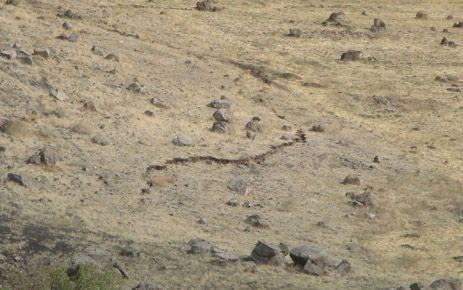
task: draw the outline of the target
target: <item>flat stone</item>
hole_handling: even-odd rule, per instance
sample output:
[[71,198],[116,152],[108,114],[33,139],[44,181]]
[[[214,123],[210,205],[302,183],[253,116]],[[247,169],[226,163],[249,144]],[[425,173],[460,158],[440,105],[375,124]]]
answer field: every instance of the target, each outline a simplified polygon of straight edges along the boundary
[[178,134],[180,135],[175,136],[173,140],[172,141],[173,144],[177,146],[193,146],[193,141],[191,137],[187,135],[182,134]]

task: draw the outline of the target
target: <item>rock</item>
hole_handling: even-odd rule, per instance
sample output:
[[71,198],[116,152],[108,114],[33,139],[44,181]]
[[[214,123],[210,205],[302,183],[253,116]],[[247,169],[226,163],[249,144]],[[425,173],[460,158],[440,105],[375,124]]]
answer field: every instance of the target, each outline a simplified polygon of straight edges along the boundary
[[79,38],[79,35],[76,33],[67,34],[63,33],[64,34],[59,35],[57,38],[61,40],[65,40],[71,42],[77,42]]
[[92,53],[99,56],[103,56],[104,54],[103,50],[100,47],[93,45],[91,49]]
[[352,192],[347,192],[345,197],[349,197],[352,201],[354,205],[365,206],[372,206],[374,201],[373,196],[370,192],[364,192],[360,194],[356,194]]
[[206,220],[204,218],[200,217],[197,221],[198,224],[205,225],[206,224]]
[[6,0],[5,4],[7,5],[11,5],[18,6],[19,4],[19,0]]
[[180,135],[175,136],[173,140],[172,141],[173,144],[177,146],[193,146],[193,141],[191,137],[187,135],[182,134],[178,134]]
[[132,246],[128,246],[124,248],[118,253],[122,256],[133,258],[140,258],[142,255],[142,251],[138,248]]
[[378,155],[374,156],[373,161],[375,163],[380,163],[380,160],[378,156],[376,156]]
[[27,187],[27,183],[24,178],[20,175],[13,173],[8,173],[7,176],[7,180],[11,182],[13,182],[21,186],[26,187]]
[[105,58],[105,59],[110,60],[117,62],[119,62],[119,56],[115,53],[109,53]]
[[229,189],[234,192],[245,196],[249,194],[250,192],[250,188],[245,180],[241,178],[235,178],[230,180],[227,186],[228,188]]
[[267,228],[269,227],[268,222],[264,221],[259,215],[256,214],[248,216],[245,220],[245,222],[250,225],[257,228]]
[[426,19],[428,18],[428,14],[426,12],[422,11],[418,11],[416,14],[416,18],[419,19]]
[[459,21],[459,22],[454,23],[453,27],[456,28],[463,28],[463,21]]
[[188,246],[190,246],[190,249],[187,250],[187,253],[190,254],[202,254],[211,252],[212,248],[212,244],[205,240],[200,238],[194,238],[188,242]]
[[289,254],[294,263],[299,266],[304,267],[309,260],[313,263],[324,267],[329,265],[329,261],[327,253],[319,247],[315,245],[304,245],[291,249]]
[[80,267],[85,266],[91,265],[93,266],[97,266],[96,262],[93,259],[86,255],[82,254],[77,254],[72,257],[70,262],[70,266],[68,267],[67,272],[69,276],[74,276],[78,271]]
[[108,138],[104,135],[100,133],[98,133],[92,138],[92,142],[99,145],[104,146],[109,145],[110,142]]
[[48,167],[53,167],[56,163],[58,158],[57,155],[56,151],[51,147],[47,145],[34,155],[27,160],[27,163],[39,165],[40,164],[42,164]]
[[266,264],[270,262],[275,256],[280,255],[280,253],[278,247],[276,247],[264,241],[258,241],[253,250],[250,257],[257,264]]
[[67,30],[71,30],[73,27],[71,23],[69,22],[64,22],[62,26],[63,26],[63,28]]
[[419,282],[415,282],[415,283],[410,284],[409,288],[411,289],[409,290],[423,290],[427,287],[425,285]]
[[287,35],[289,37],[294,37],[298,38],[301,37],[302,33],[302,30],[301,30],[297,28],[293,28],[291,29],[290,29]]
[[133,290],[163,290],[164,288],[160,285],[158,284],[148,283],[144,282],[146,283],[141,283],[136,286],[131,289]]
[[233,207],[237,207],[241,204],[240,203],[239,199],[235,198],[230,199],[229,202],[228,200],[226,204]]
[[445,36],[441,41],[440,45],[443,46],[447,46],[453,48],[457,47],[456,43],[453,41],[449,41]]
[[349,50],[349,51],[342,53],[340,60],[343,61],[357,61],[361,59],[362,52],[361,51],[353,50]]
[[6,49],[8,50],[4,50],[0,52],[0,56],[6,58],[10,60],[15,59],[17,55],[16,51],[12,49]]
[[319,132],[320,133],[325,132],[325,127],[321,124],[316,124],[312,126],[311,131],[315,132]]
[[341,26],[344,24],[345,18],[345,14],[342,12],[332,12],[326,21],[322,22],[322,25],[328,25],[328,24],[337,26]]
[[360,185],[361,183],[359,177],[355,175],[349,175],[345,177],[342,183],[342,184],[349,185]]
[[50,95],[56,98],[57,100],[64,101],[68,100],[69,98],[62,90],[56,89],[51,88],[50,91]]
[[150,99],[151,104],[158,108],[163,109],[167,109],[170,107],[166,105],[165,105],[163,101],[160,99],[156,97],[154,97]]
[[131,83],[127,88],[127,90],[137,93],[140,93],[142,89],[139,83],[135,81],[136,82]]
[[263,131],[263,127],[260,123],[261,119],[259,117],[255,116],[245,125],[245,127],[248,131],[257,132],[261,132]]
[[342,275],[345,275],[349,273],[351,269],[351,263],[346,260],[342,260],[336,267],[335,269]]
[[63,12],[58,14],[59,18],[60,17],[72,19],[80,19],[82,18],[81,15],[69,9],[68,9]]
[[305,265],[304,265],[303,269],[305,273],[316,276],[320,276],[325,274],[326,273],[326,269],[323,267],[314,263],[310,260],[309,259]]
[[227,122],[223,122],[218,121],[214,122],[211,130],[214,132],[222,134],[227,133],[229,130],[229,124]]
[[96,106],[93,101],[86,101],[83,106],[83,108],[89,111],[96,112],[97,112]]
[[446,278],[442,279],[438,279],[431,283],[429,287],[432,289],[447,290],[462,290],[462,283],[460,279],[452,278]]
[[257,137],[257,133],[256,132],[248,131],[246,133],[246,137],[249,139],[253,140]]
[[361,15],[366,16],[368,15],[366,11],[362,11]]
[[215,247],[213,247],[211,251],[211,255],[225,262],[235,262],[239,260],[239,256],[231,252],[226,251]]
[[453,16],[451,15],[449,15],[445,18],[448,20],[454,19],[453,18]]
[[216,121],[221,122],[227,122],[227,123],[231,121],[232,117],[230,110],[226,109],[220,109],[215,112],[214,111],[213,117]]
[[458,82],[460,80],[458,76],[446,74],[445,75],[437,76],[435,77],[435,81],[447,83],[448,82]]
[[382,30],[386,29],[386,24],[381,19],[377,18],[375,18],[372,27],[369,29],[373,32],[378,32]]
[[50,54],[50,53],[49,49],[34,49],[33,54],[34,55],[40,56],[46,59],[49,58]]
[[281,129],[284,131],[291,131],[292,129],[293,128],[289,125],[283,125]]
[[196,3],[196,9],[200,11],[205,11],[214,12],[222,10],[224,8],[219,7],[214,5],[212,1],[208,0],[204,0]]
[[230,109],[230,103],[228,101],[224,100],[212,100],[207,106],[212,108],[219,109]]
[[33,63],[33,59],[30,53],[23,49],[18,49],[17,52],[16,59],[26,64],[32,65]]
[[0,153],[4,153],[6,151],[6,147],[0,145]]

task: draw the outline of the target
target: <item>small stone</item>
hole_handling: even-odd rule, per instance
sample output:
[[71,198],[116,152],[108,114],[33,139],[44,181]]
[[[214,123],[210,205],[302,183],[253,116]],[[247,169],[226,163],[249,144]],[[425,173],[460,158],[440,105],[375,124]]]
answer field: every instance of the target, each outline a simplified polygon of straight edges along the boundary
[[13,173],[8,173],[7,177],[8,181],[14,182],[15,183],[21,186],[26,187],[27,187],[27,184],[24,178],[20,175]]
[[229,130],[229,124],[226,122],[217,121],[215,122],[214,122],[211,130],[214,132],[221,134],[227,133]]
[[311,131],[315,132],[319,132],[320,133],[325,132],[325,127],[321,124],[316,124],[312,126]]
[[31,164],[35,164],[37,165],[42,164],[48,167],[53,167],[56,163],[58,158],[57,155],[56,150],[49,146],[44,146],[39,152],[31,157],[27,160],[27,163]]
[[226,109],[220,109],[215,112],[214,111],[213,117],[216,121],[221,122],[230,122],[232,118],[232,114],[231,114],[230,110]]
[[299,266],[304,267],[308,261],[310,261],[318,265],[324,266],[329,264],[328,256],[326,252],[318,246],[314,245],[304,245],[291,249],[289,254],[294,263]]
[[140,93],[142,89],[139,83],[138,82],[134,82],[130,84],[127,88],[127,90],[137,93]]
[[165,289],[160,285],[151,283],[148,283],[144,282],[146,283],[141,283],[136,286],[131,289],[133,290],[161,290]]
[[230,103],[226,100],[217,99],[212,101],[206,106],[213,108],[218,109],[230,109]]
[[451,15],[449,15],[445,18],[448,20],[454,19],[453,18],[453,16]]
[[197,221],[198,224],[205,225],[206,224],[206,220],[204,218],[200,217]]
[[283,131],[291,131],[292,129],[293,128],[289,125],[283,125],[282,128]]
[[342,184],[349,185],[359,185],[361,184],[360,179],[358,176],[354,175],[349,175],[345,177],[342,183]]
[[119,56],[115,53],[109,53],[105,58],[105,59],[110,60],[117,62],[119,62]]
[[463,28],[463,21],[459,21],[459,22],[454,23],[453,27],[456,28]]
[[259,215],[256,214],[248,216],[245,220],[245,222],[250,225],[257,228],[268,228],[269,226],[267,222],[262,219]]
[[103,56],[104,52],[103,51],[100,47],[93,45],[91,49],[92,53],[99,56]]
[[245,127],[248,131],[257,132],[261,132],[263,131],[263,127],[260,123],[261,120],[260,117],[256,117],[258,116],[254,117],[245,125]]
[[304,265],[303,269],[305,273],[316,276],[320,276],[326,273],[325,268],[312,262],[311,260],[308,260],[306,264]]
[[429,287],[432,289],[447,290],[462,290],[462,283],[460,279],[452,278],[446,278],[442,279],[438,279],[431,283]]
[[50,95],[56,98],[57,100],[64,101],[68,100],[69,98],[63,91],[58,89],[52,89],[54,88],[50,89]]
[[173,140],[172,141],[173,144],[177,146],[193,146],[193,142],[192,138],[188,136],[183,134],[178,134],[180,135],[175,136]]
[[373,195],[369,192],[365,192],[360,194],[356,194],[352,192],[347,192],[345,197],[349,197],[352,201],[354,205],[365,206],[372,206],[373,204]]
[[64,22],[62,26],[63,26],[63,28],[67,30],[71,30],[73,27],[71,23],[69,22]]
[[230,199],[229,201],[227,201],[226,205],[234,207],[238,207],[240,204],[240,203],[239,199],[235,198]]
[[415,283],[410,284],[409,288],[411,289],[409,290],[423,290],[427,287],[425,285],[419,282],[415,282]]
[[257,134],[256,132],[248,131],[246,132],[246,136],[248,139],[255,140],[256,136],[257,138]]
[[4,50],[0,52],[0,56],[6,58],[10,60],[15,59],[17,55],[16,51],[12,49],[8,49],[10,50]]
[[356,61],[360,60],[362,52],[361,51],[353,50],[349,50],[349,51],[342,53],[340,60],[343,61]]
[[377,18],[375,18],[372,27],[369,29],[373,32],[378,32],[382,30],[386,29],[386,24],[381,19]]
[[282,140],[289,141],[293,139],[291,135],[287,134],[285,134],[281,136],[280,139]]
[[83,106],[83,108],[89,111],[96,112],[97,112],[96,106],[93,101],[86,101]]
[[151,105],[152,103],[155,107],[163,109],[167,109],[170,107],[166,105],[165,105],[163,101],[160,99],[156,97],[154,97],[150,99]]
[[322,22],[322,25],[329,25],[327,24],[338,26],[342,26],[345,20],[345,13],[341,12],[332,12],[326,21]]
[[142,256],[142,252],[141,250],[137,248],[132,246],[128,246],[128,247],[122,249],[119,253],[122,256],[133,258],[139,258]]
[[18,6],[19,2],[19,0],[6,0],[6,5],[11,5]]
[[245,196],[249,194],[250,193],[250,189],[247,182],[244,179],[240,178],[235,178],[231,180],[230,180],[227,186],[228,188],[229,189],[234,192]]
[[211,252],[212,248],[212,244],[205,240],[200,238],[194,238],[188,242],[188,245],[191,247],[187,251],[188,254],[202,254]]
[[92,139],[92,142],[99,145],[104,146],[109,145],[110,142],[108,138],[102,134],[101,133],[97,133]]
[[283,256],[287,256],[288,255],[290,250],[289,251],[289,246],[284,243],[279,243],[278,248],[279,246],[280,252]]
[[416,14],[416,18],[419,19],[426,19],[428,18],[428,14],[426,12],[422,11],[418,11]]
[[79,38],[79,35],[76,33],[67,34],[63,33],[64,34],[59,35],[57,38],[61,40],[66,40],[70,42],[77,42]]
[[205,11],[214,12],[222,10],[222,8],[214,5],[212,1],[208,0],[202,0],[204,1],[197,2],[196,5],[196,9],[200,11]]
[[371,220],[376,218],[376,215],[373,213],[368,212],[364,214],[366,215],[365,216],[369,219],[371,219]]
[[452,41],[449,41],[445,36],[441,41],[440,45],[445,46],[447,46],[453,48],[457,47],[456,43]]
[[50,54],[50,53],[49,49],[35,49],[34,48],[33,55],[37,55],[42,57],[46,59],[49,58]]
[[374,163],[380,163],[380,160],[378,156],[376,155],[373,160]]
[[361,15],[366,16],[368,15],[366,11],[362,11]]
[[0,145],[0,153],[4,153],[6,151],[6,147]]
[[235,262],[239,260],[239,256],[231,252],[226,251],[215,247],[213,247],[211,251],[211,255],[225,262]]
[[253,250],[250,257],[252,258],[252,260],[258,264],[265,264],[269,262],[272,258],[280,254],[278,247],[272,245],[263,241],[258,241]]
[[297,28],[293,28],[291,29],[290,29],[287,35],[289,37],[294,37],[298,38],[301,37],[302,33],[302,30],[301,30]]
[[351,269],[351,263],[346,260],[342,260],[336,267],[335,269],[342,275],[345,275],[349,273]]

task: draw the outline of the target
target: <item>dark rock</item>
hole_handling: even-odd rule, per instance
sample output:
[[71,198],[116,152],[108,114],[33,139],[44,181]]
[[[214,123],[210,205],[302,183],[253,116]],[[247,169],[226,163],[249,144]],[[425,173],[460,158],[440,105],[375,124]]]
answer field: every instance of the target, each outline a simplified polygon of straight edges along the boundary
[[141,85],[137,82],[136,81],[132,83],[127,87],[127,90],[137,93],[139,93],[143,90],[142,89]]
[[191,248],[187,250],[187,253],[192,254],[202,254],[211,252],[212,248],[212,244],[205,240],[200,238],[194,238],[188,242],[188,244],[190,247]]
[[0,146],[0,153],[4,153],[6,151],[6,147],[2,146]]
[[73,27],[71,23],[69,22],[64,22],[62,26],[63,26],[63,28],[67,30],[71,30]]
[[215,112],[214,111],[213,117],[216,121],[221,122],[230,122],[232,118],[232,114],[231,114],[230,110],[226,109],[220,109]]
[[353,50],[349,50],[349,51],[342,53],[340,60],[343,61],[357,61],[361,59],[362,52],[361,51]]
[[19,4],[19,0],[6,0],[5,4],[7,5],[11,5],[18,6]]
[[416,14],[416,18],[419,19],[426,19],[428,18],[428,14],[426,12],[422,11],[418,11]]
[[210,102],[207,106],[212,108],[219,109],[230,109],[230,104],[227,100],[217,99],[219,100],[214,100]]
[[230,128],[229,129],[229,124],[226,122],[217,121],[215,122],[214,122],[211,130],[214,132],[218,133],[223,134],[228,132]]
[[445,18],[448,20],[454,19],[453,18],[453,16],[451,15],[449,15]]
[[122,256],[133,258],[140,258],[142,255],[142,251],[139,249],[135,247],[132,246],[128,246],[124,248],[118,253]]
[[328,25],[328,24],[337,26],[341,26],[344,24],[345,18],[345,14],[342,12],[332,12],[326,21],[322,22],[322,25]]
[[27,183],[24,178],[20,175],[13,173],[8,173],[7,177],[8,181],[14,182],[15,183],[21,186],[26,187],[27,187]]
[[37,55],[42,57],[46,59],[49,58],[50,54],[50,53],[49,49],[45,49],[46,48],[42,49],[34,49],[33,54],[33,55]]
[[458,28],[463,28],[463,21],[459,21],[459,22],[454,23],[453,27]]
[[422,290],[426,288],[427,287],[423,284],[419,282],[415,282],[415,283],[410,284],[409,288],[411,289],[409,290]]
[[294,28],[290,29],[287,35],[289,37],[294,37],[298,38],[302,36],[302,30],[301,30],[297,28]]
[[0,56],[4,58],[6,58],[10,60],[15,59],[17,55],[16,51],[12,49],[6,49],[8,50],[4,50],[0,52]]
[[386,29],[386,25],[385,22],[378,18],[375,18],[372,27],[369,29],[373,32],[378,32],[382,30]]
[[270,262],[275,256],[280,255],[280,253],[279,248],[263,241],[258,241],[253,250],[250,257],[252,258],[252,260],[258,264],[266,264]]
[[250,225],[257,228],[267,228],[269,227],[268,222],[264,221],[259,215],[256,214],[248,216],[245,220],[245,222]]
[[373,161],[375,163],[380,163],[380,160],[378,156],[376,156],[378,155],[374,156]]
[[176,135],[172,141],[173,144],[177,146],[193,146],[193,141],[191,137],[187,135],[182,134],[178,134],[177,137]]
[[438,279],[431,283],[429,287],[432,289],[447,290],[462,290],[462,283],[460,279],[454,278],[446,278],[442,279]]
[[447,46],[453,48],[457,47],[456,43],[453,41],[449,41],[445,36],[441,41],[440,45],[445,46]]
[[319,124],[316,124],[312,126],[311,131],[320,133],[325,132],[325,127],[323,125]]
[[346,195],[348,197],[351,199],[354,205],[365,206],[372,206],[374,201],[373,196],[370,192],[366,192],[358,194],[356,194],[352,192],[347,192]]
[[229,202],[228,200],[226,204],[233,207],[237,207],[241,204],[240,203],[239,199],[235,198],[230,199]]
[[59,17],[67,18],[72,19],[80,19],[82,18],[80,14],[77,13],[72,11],[73,10],[68,9],[63,12],[58,14]]
[[342,183],[342,184],[349,185],[359,185],[361,184],[360,179],[358,176],[354,175],[349,175],[345,177]]

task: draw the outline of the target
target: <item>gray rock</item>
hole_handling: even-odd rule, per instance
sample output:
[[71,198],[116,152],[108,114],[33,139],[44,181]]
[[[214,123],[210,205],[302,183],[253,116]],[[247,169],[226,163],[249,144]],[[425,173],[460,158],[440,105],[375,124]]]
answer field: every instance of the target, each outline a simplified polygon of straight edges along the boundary
[[200,238],[194,238],[188,242],[188,246],[190,247],[187,251],[188,254],[202,254],[211,252],[213,246],[212,245],[212,244],[205,240]]
[[214,12],[222,10],[224,8],[214,5],[212,1],[208,0],[204,0],[196,3],[196,9],[200,11],[205,11]]
[[349,50],[349,51],[342,53],[340,60],[343,61],[357,61],[361,59],[362,52],[361,51],[353,50]]
[[359,185],[361,184],[360,179],[358,176],[354,175],[349,175],[345,177],[342,183],[342,184],[349,185]]
[[136,81],[132,83],[127,87],[127,90],[137,93],[139,93],[143,90],[142,89],[141,85],[137,82]]
[[13,182],[21,186],[26,187],[27,187],[27,183],[25,179],[25,178],[20,175],[13,173],[8,173],[7,176],[7,180],[11,182]]
[[73,27],[71,23],[69,22],[64,22],[62,26],[63,26],[63,28],[67,30],[71,30]]
[[62,17],[72,19],[80,19],[82,18],[81,15],[76,12],[71,11],[73,10],[68,9],[63,12],[58,14],[59,17]]
[[228,188],[229,189],[234,192],[242,195],[246,195],[249,194],[250,190],[250,189],[247,182],[244,179],[240,178],[234,178],[230,180],[227,186]]
[[325,127],[321,124],[316,124],[312,126],[311,131],[320,133],[325,132]]
[[429,287],[432,289],[445,290],[462,290],[462,283],[460,279],[454,278],[446,278],[442,279],[438,279],[431,283]]
[[441,41],[440,45],[445,46],[447,46],[453,48],[457,47],[456,43],[453,41],[449,41],[445,36]]
[[345,18],[345,13],[341,12],[332,12],[326,21],[322,22],[322,25],[328,25],[328,24],[337,26],[341,26],[344,24]]
[[51,88],[50,91],[50,95],[54,97],[58,100],[61,101],[65,101],[69,99],[69,98],[62,90],[56,89]]
[[191,137],[183,134],[179,134],[173,138],[172,143],[177,146],[193,146],[193,141]]
[[260,122],[262,120],[258,117],[253,117],[245,126],[246,129],[253,132],[261,132],[263,131],[263,127]]
[[349,273],[351,269],[351,263],[346,260],[342,260],[336,267],[335,269],[342,275],[345,275]]
[[321,265],[316,265],[318,264],[311,262],[313,261],[308,260],[306,264],[304,265],[303,269],[305,273],[316,276],[320,276],[325,274],[326,272],[326,268]]
[[55,109],[51,112],[51,113],[55,115],[55,116],[59,118],[63,118],[65,115],[65,113],[63,109],[59,107]]
[[223,134],[229,132],[230,128],[228,123],[227,122],[223,122],[217,121],[215,122],[214,122],[211,130],[214,132],[221,134]]
[[271,259],[280,254],[280,252],[279,248],[263,241],[258,241],[253,250],[250,257],[252,258],[252,260],[258,264],[268,264]]
[[246,223],[254,227],[261,228],[268,228],[269,226],[268,222],[266,221],[257,214],[253,214],[253,215],[248,216],[245,220]]
[[426,19],[428,18],[428,14],[426,12],[422,11],[418,11],[416,14],[416,18],[419,19]]
[[108,138],[104,135],[100,133],[98,133],[92,138],[92,142],[99,145],[104,146],[109,145],[110,142]]
[[226,100],[217,99],[212,101],[206,106],[213,108],[218,109],[230,109],[230,103]]
[[27,160],[27,163],[39,165],[40,164],[42,164],[48,167],[52,167],[56,164],[58,157],[56,150],[50,146],[49,147],[48,145],[43,147],[40,151],[31,157]]
[[232,118],[232,114],[231,114],[230,110],[226,109],[220,109],[215,112],[214,111],[213,117],[216,121],[221,122],[230,122]]
[[309,260],[316,265],[319,265],[320,267],[324,267],[329,265],[329,258],[327,254],[324,250],[319,247],[315,245],[304,245],[291,249],[290,254],[289,252],[291,258],[295,264],[304,267]]

